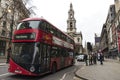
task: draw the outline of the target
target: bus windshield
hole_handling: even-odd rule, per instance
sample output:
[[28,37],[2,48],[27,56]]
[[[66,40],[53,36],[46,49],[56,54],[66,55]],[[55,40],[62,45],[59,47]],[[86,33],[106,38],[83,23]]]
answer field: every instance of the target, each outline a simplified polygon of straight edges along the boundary
[[22,29],[31,28],[29,29],[34,28],[38,28],[40,21],[26,21],[19,23],[17,27],[17,30]]
[[17,63],[21,63],[30,64],[32,63],[33,57],[32,57],[34,53],[34,49],[35,43],[13,43],[12,50],[13,48],[12,52],[13,51],[11,56],[13,60]]

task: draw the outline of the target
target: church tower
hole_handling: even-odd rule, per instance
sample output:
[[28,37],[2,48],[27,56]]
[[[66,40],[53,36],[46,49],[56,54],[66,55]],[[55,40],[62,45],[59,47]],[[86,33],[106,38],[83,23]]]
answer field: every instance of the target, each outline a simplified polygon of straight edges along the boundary
[[69,9],[68,14],[67,27],[67,32],[70,36],[74,36],[74,33],[76,33],[76,21],[74,17],[74,12],[73,7],[71,2],[70,7],[70,11]]
[[67,26],[67,34],[69,35],[74,39],[75,43],[75,53],[81,54],[82,53],[83,53],[82,38],[82,32],[80,31],[81,32],[76,32],[77,28],[76,30],[76,21],[74,16],[74,12],[73,7],[71,2],[70,7],[70,8],[68,12]]

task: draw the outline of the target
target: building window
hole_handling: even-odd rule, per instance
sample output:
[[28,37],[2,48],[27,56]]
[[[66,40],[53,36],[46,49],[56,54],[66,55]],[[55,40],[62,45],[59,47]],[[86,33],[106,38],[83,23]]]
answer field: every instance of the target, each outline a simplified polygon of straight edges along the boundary
[[5,31],[3,29],[1,35],[4,36],[5,36]]
[[6,42],[1,40],[0,41],[0,56],[5,56],[5,52]]
[[110,11],[112,12],[112,7],[110,7]]
[[3,26],[5,29],[6,25],[6,21],[3,21]]

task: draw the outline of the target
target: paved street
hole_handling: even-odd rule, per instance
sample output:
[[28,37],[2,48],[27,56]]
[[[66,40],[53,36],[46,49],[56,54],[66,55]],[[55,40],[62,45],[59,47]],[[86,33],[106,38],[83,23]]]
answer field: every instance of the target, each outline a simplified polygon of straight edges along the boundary
[[6,65],[6,59],[0,59],[0,67],[2,65]]
[[[120,62],[117,60],[107,59],[105,60],[103,65],[100,65],[99,61],[98,63],[97,61],[97,65],[85,66],[84,62],[76,62],[76,66],[78,69],[75,74],[76,74],[76,77],[72,78],[75,80],[120,80],[119,74],[120,76],[120,69],[119,71],[120,67]],[[6,62],[3,60],[2,62],[0,59],[0,66],[2,67],[4,65],[9,65],[3,62]],[[50,78],[50,76],[52,76],[56,75],[54,73],[54,75],[47,76],[43,78],[48,78],[49,76],[49,80]],[[68,76],[68,73],[65,78],[65,80],[67,80]],[[57,73],[58,76],[58,73],[61,74],[61,72],[65,73],[63,72],[64,70]],[[75,69],[74,67],[71,67],[71,68],[70,72],[72,69],[72,68]],[[69,70],[70,68],[66,69],[65,70],[65,71]],[[43,80],[41,79],[39,78],[39,80]],[[72,74],[71,74],[72,76],[74,75]],[[52,78],[54,77],[51,77]]]
[[98,65],[84,66],[76,72],[76,75],[81,78],[83,78],[83,80],[120,80],[120,62],[117,60],[112,60],[109,59],[105,60],[103,65],[100,65],[99,61],[97,64]]
[[79,78],[75,77],[75,74],[73,73],[85,63],[78,63],[80,62],[77,63],[73,66],[63,69],[59,71],[54,74],[47,74],[43,76],[39,77],[34,77],[26,76],[22,76],[10,73],[7,71],[8,69],[9,64],[4,63],[7,61],[4,59],[5,60],[1,59],[0,60],[0,80],[80,80]]

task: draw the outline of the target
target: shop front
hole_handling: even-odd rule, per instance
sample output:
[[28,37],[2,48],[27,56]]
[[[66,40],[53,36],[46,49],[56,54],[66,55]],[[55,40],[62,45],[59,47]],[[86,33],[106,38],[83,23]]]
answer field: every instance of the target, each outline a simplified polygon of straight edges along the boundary
[[6,58],[7,52],[7,46],[9,42],[9,39],[5,38],[1,37],[3,38],[0,37],[0,60],[2,58]]

